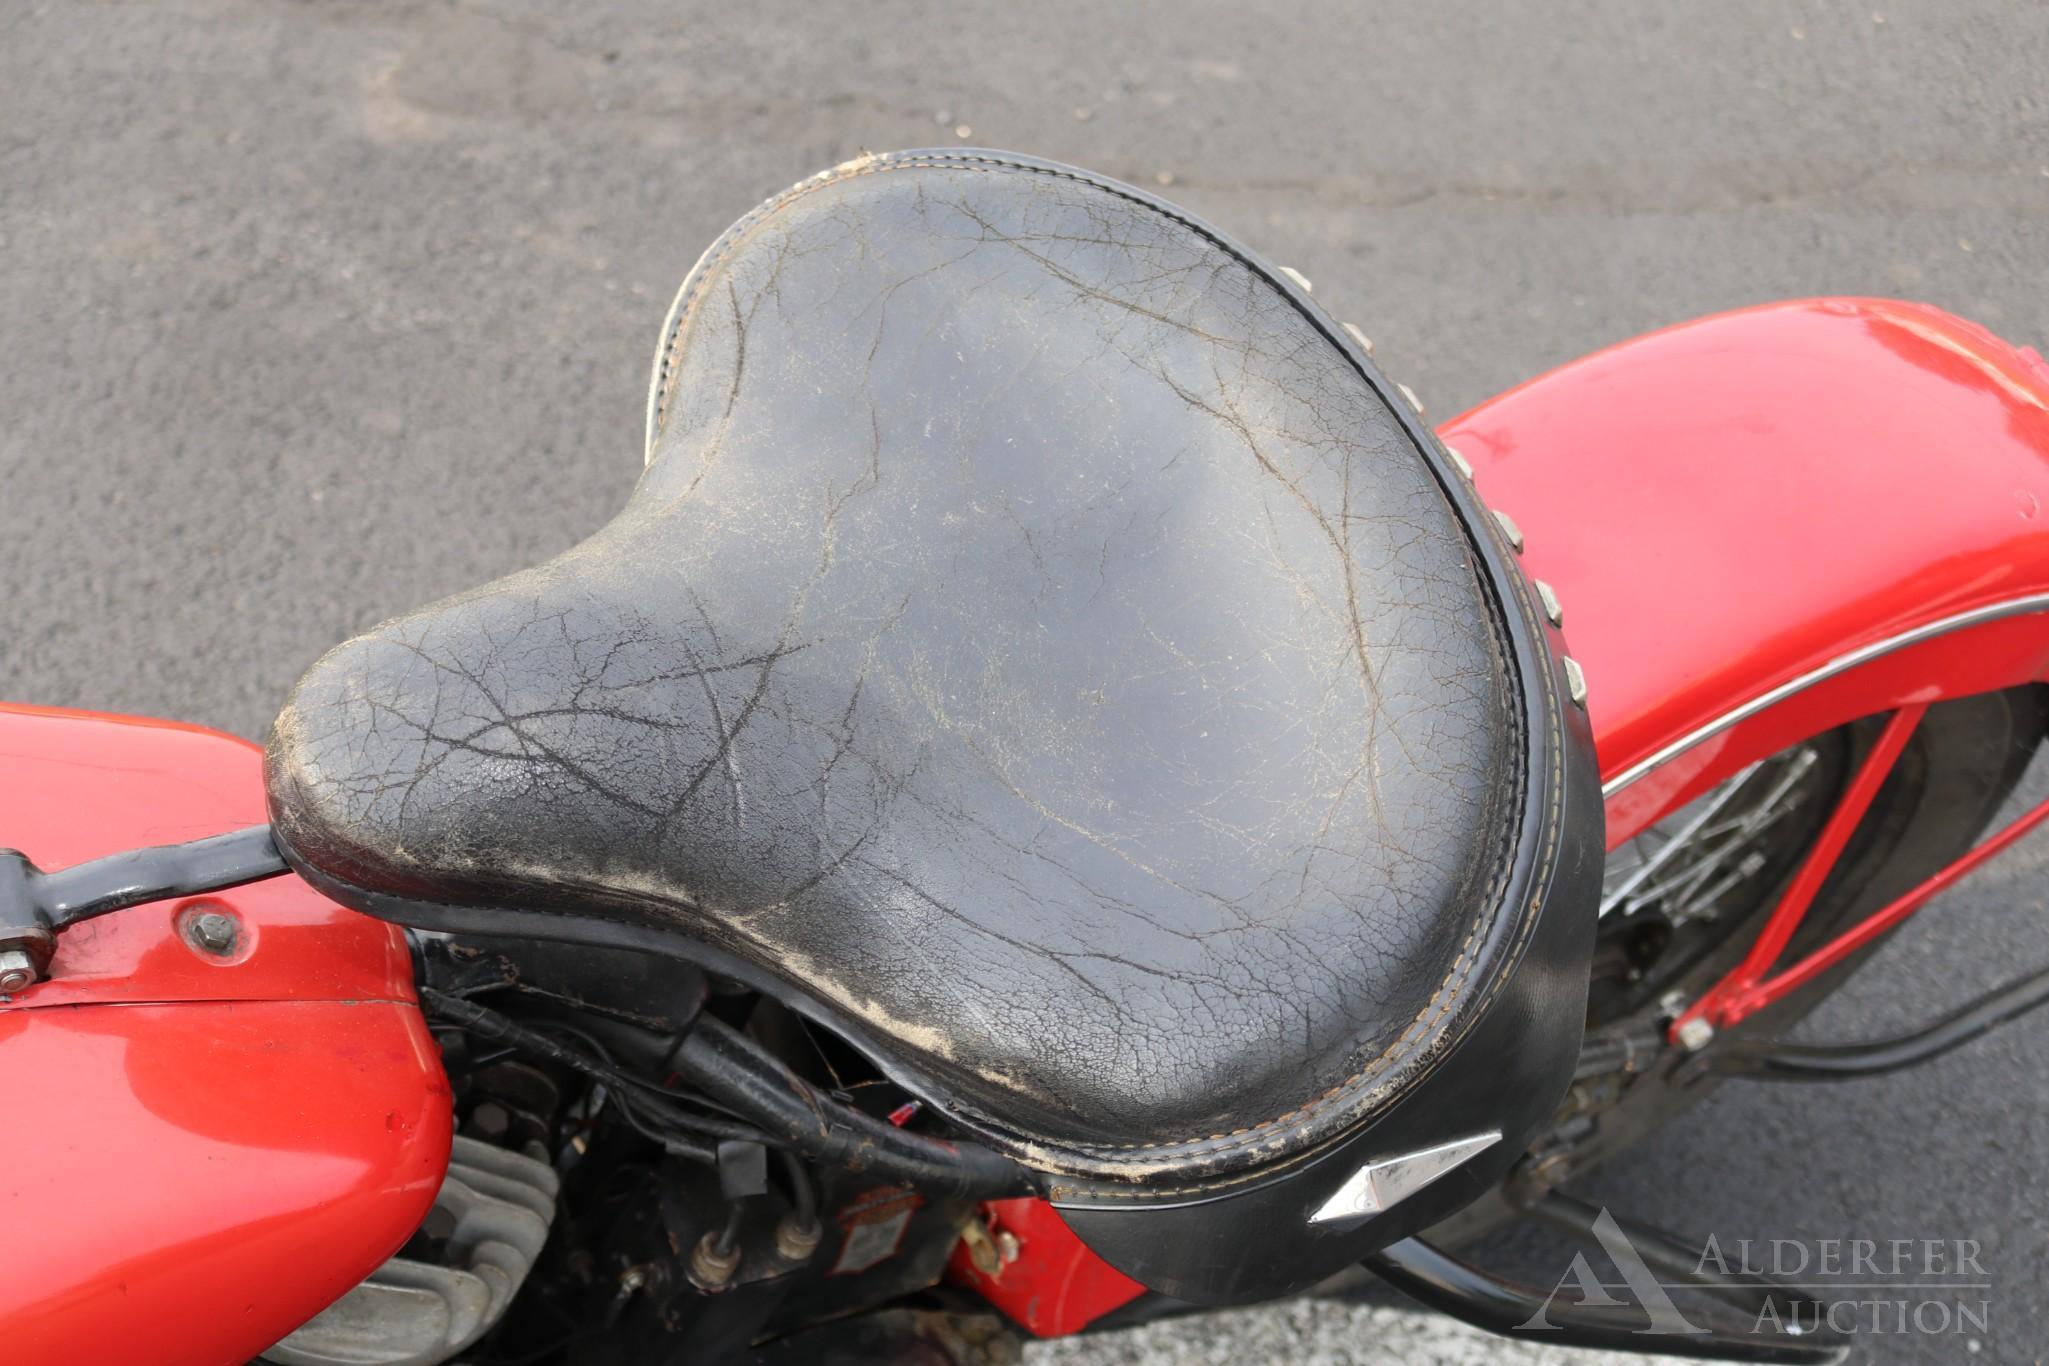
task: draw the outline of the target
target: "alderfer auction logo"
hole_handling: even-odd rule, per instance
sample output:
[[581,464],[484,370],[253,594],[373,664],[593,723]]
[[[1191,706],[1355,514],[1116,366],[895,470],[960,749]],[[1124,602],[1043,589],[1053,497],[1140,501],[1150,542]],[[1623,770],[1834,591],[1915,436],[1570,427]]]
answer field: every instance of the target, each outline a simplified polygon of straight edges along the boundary
[[1536,1313],[1518,1327],[1523,1331],[1555,1329],[1547,1314],[1554,1304],[1617,1308],[1633,1305],[1646,1315],[1645,1334],[1700,1335],[1710,1331],[1689,1318],[1671,1292],[1700,1290],[1711,1280],[1770,1280],[1786,1287],[1788,1294],[1760,1299],[1751,1332],[1800,1338],[1827,1330],[1838,1335],[1881,1334],[1968,1335],[1987,1331],[1992,1277],[1983,1264],[1981,1244],[1976,1239],[1744,1239],[1726,1243],[1711,1235],[1699,1250],[1692,1276],[1661,1280],[1637,1246],[1604,1207],[1590,1228],[1620,1280],[1604,1279],[1585,1251],[1577,1252]]

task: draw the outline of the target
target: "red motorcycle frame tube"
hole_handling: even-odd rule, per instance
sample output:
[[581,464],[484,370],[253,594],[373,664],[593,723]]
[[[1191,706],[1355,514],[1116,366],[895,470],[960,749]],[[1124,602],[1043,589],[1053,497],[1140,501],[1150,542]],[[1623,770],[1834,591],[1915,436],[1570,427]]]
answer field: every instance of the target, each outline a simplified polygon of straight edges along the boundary
[[[0,1001],[0,1074],[10,1086],[1,1114],[0,1356],[17,1363],[224,1363],[248,1361],[341,1295],[398,1248],[424,1218],[445,1173],[451,1134],[450,1098],[436,1047],[415,1004],[410,961],[399,930],[337,907],[291,876],[201,897],[155,903],[85,922],[61,934],[50,980]],[[0,706],[0,840],[52,869],[128,848],[220,834],[265,820],[259,749],[198,727]],[[237,934],[225,952],[210,952],[183,929],[207,911],[232,916]]]
[[[1611,845],[1750,761],[1857,716],[2038,679],[2049,673],[2049,366],[1934,308],[1872,300],[1814,300],[1725,314],[1640,338],[1567,366],[1459,416],[1441,434],[1472,464],[1481,494],[1525,529],[1527,569],[1557,590],[1571,651],[1584,667],[1607,793]],[[401,1243],[428,1209],[444,1170],[451,1126],[446,1082],[416,1007],[400,933],[328,903],[293,877],[123,912],[64,933],[51,979],[0,1005],[0,1072],[17,1086],[0,1119],[8,1176],[0,1185],[0,1336],[12,1361],[221,1363],[248,1359],[344,1292]],[[0,838],[52,868],[126,848],[218,833],[264,819],[257,750],[194,728],[0,707]],[[1060,1269],[1076,1312],[1022,1317],[1038,1331],[1070,1331],[1134,1291],[1110,1282],[1093,1295],[1087,1265]],[[180,913],[225,909],[246,930],[226,959],[205,956],[180,932]],[[1031,1248],[999,1275],[1029,1279]]]

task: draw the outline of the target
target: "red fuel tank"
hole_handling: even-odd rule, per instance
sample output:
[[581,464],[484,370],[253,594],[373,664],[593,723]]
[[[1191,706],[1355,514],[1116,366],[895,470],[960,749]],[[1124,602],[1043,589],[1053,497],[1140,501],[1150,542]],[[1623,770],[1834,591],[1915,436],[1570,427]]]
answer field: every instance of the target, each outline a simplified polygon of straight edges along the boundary
[[[445,1170],[451,1137],[451,1102],[437,1051],[417,1008],[407,947],[398,929],[341,908],[290,876],[214,894],[151,904],[88,921],[61,935],[51,980],[0,1000],[0,1155],[0,1355],[12,1363],[224,1363],[248,1361],[353,1286],[408,1238],[430,1207]],[[266,821],[258,748],[200,727],[0,705],[0,841],[49,870],[133,847],[199,838]],[[217,958],[186,941],[179,917],[222,910],[240,922],[233,950]]]

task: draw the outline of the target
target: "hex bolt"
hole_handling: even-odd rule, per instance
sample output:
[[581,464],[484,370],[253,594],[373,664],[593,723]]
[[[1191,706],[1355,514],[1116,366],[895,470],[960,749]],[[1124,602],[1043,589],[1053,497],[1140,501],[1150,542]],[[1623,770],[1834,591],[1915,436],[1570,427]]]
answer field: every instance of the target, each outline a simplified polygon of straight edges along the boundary
[[226,911],[210,910],[188,917],[184,930],[189,943],[201,952],[218,957],[227,955],[235,949],[239,936],[239,926],[236,917]]
[[0,993],[9,994],[17,993],[33,985],[39,978],[33,961],[26,952],[18,949],[0,952]]
[[999,1275],[1003,1265],[1001,1254],[988,1226],[979,1218],[970,1218],[961,1231],[960,1239],[967,1249],[971,1265],[982,1275],[992,1277]]
[[502,1139],[510,1128],[510,1116],[507,1110],[496,1102],[486,1101],[475,1106],[470,1113],[471,1126],[478,1135],[488,1140]]
[[1681,1024],[1676,1033],[1676,1041],[1689,1052],[1697,1052],[1706,1047],[1715,1037],[1715,1028],[1705,1017],[1694,1017]]

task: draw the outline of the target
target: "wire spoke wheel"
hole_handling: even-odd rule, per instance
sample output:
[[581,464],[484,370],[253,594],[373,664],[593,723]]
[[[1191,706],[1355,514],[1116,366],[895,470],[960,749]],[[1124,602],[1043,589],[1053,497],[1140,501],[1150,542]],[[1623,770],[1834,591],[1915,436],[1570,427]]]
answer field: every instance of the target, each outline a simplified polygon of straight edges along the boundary
[[1847,736],[1833,731],[1751,765],[1609,852],[1605,874],[1589,1007],[1589,1026],[1598,1026],[1626,1016],[1669,991],[1718,944],[1762,911],[1804,854],[1827,817],[1844,778]]

